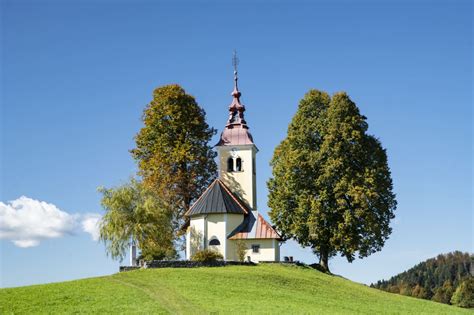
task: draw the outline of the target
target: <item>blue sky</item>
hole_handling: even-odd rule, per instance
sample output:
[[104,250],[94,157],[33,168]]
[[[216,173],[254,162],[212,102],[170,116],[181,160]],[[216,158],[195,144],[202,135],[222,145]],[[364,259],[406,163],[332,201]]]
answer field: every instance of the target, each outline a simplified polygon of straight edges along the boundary
[[[312,87],[330,92],[345,90],[368,118],[369,132],[379,137],[387,150],[398,202],[392,235],[381,252],[350,264],[338,257],[329,263],[332,271],[353,280],[366,283],[389,277],[437,254],[454,250],[473,251],[472,175],[472,6],[469,1],[365,1],[291,2],[222,2],[68,1],[3,1],[1,5],[1,200],[4,208],[22,196],[27,196],[30,203],[69,214],[71,219],[80,222],[91,214],[102,213],[97,187],[119,185],[137,170],[128,150],[134,147],[133,137],[141,126],[140,116],[155,87],[170,83],[178,83],[194,96],[207,113],[208,123],[221,131],[226,121],[232,83],[231,51],[238,49],[240,61],[239,72],[243,103],[247,106],[246,118],[260,152],[257,156],[259,209],[265,216],[267,199],[266,181],[272,173],[269,164],[274,148],[285,136],[288,124],[305,92]],[[1,286],[5,287],[56,281],[116,273],[120,264],[106,257],[103,245],[94,241],[77,223],[71,223],[28,248],[17,247],[4,232],[0,245]],[[317,259],[308,251],[289,241],[281,251],[307,263]]]

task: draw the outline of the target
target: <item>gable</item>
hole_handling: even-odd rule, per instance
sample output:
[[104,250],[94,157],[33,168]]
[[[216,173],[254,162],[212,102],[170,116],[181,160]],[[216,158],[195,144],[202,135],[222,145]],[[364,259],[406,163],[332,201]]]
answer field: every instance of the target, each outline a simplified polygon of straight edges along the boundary
[[233,213],[236,214],[247,214],[248,210],[242,201],[229,190],[221,180],[216,179],[206,190],[191,207],[186,213],[185,216],[192,216],[202,214]]

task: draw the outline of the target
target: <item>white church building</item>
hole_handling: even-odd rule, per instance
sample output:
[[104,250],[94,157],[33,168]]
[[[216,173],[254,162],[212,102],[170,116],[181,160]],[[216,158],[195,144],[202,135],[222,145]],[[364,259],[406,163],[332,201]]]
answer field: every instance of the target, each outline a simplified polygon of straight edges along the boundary
[[246,252],[245,259],[253,262],[270,261],[280,261],[280,245],[281,237],[271,225],[258,213],[256,195],[256,155],[258,151],[244,117],[245,106],[240,102],[241,93],[238,89],[237,80],[237,74],[235,70],[235,82],[232,94],[233,100],[229,107],[229,118],[216,146],[219,163],[219,176],[192,205],[185,215],[187,219],[186,230],[186,259],[190,259],[196,251],[209,248],[219,251],[226,260],[234,261],[238,260],[236,243],[241,240],[246,246]]

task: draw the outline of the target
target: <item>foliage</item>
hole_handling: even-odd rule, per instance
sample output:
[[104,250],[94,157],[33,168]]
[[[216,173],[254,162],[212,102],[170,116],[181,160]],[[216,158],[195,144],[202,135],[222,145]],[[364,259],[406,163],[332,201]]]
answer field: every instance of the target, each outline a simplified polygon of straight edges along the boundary
[[451,304],[461,307],[470,308],[474,308],[474,277],[471,276],[465,279],[457,288],[451,299]]
[[[231,313],[252,314],[472,314],[468,310],[438,303],[391,294],[349,281],[341,277],[321,273],[313,269],[293,266],[269,265],[262,264],[257,266],[230,266],[218,268],[177,268],[147,269],[120,273],[110,276],[58,283],[17,288],[0,289],[0,314],[70,314],[74,313],[99,314],[117,313],[136,314],[227,314]],[[255,301],[255,303],[246,303],[242,301]]]
[[453,286],[449,280],[448,280],[442,285],[444,286],[439,287],[435,290],[435,294],[433,295],[432,300],[438,302],[442,303],[449,304],[452,296],[454,292]]
[[202,232],[198,230],[194,227],[191,226],[189,227],[190,231],[190,252],[193,253],[194,253],[202,249],[203,248],[203,244],[204,236]]
[[218,251],[209,249],[205,249],[195,252],[191,258],[192,261],[205,262],[212,262],[223,259],[223,257]]
[[141,182],[133,179],[130,182],[115,188],[98,188],[102,195],[101,203],[106,212],[100,223],[100,240],[105,243],[107,252],[112,258],[122,260],[125,256],[132,239],[141,250],[143,257],[147,260],[159,258],[172,258],[176,257],[176,253],[173,242],[173,232],[171,222],[172,216],[168,205],[161,200],[153,193],[146,189]]
[[182,222],[183,215],[193,201],[200,196],[203,191],[215,177],[217,168],[214,159],[216,154],[208,143],[216,132],[214,128],[209,127],[205,120],[205,112],[196,102],[194,98],[178,85],[167,85],[154,90],[153,99],[145,109],[142,118],[144,126],[135,137],[137,147],[130,151],[134,159],[138,162],[139,174],[143,179],[145,186],[153,191],[173,209],[175,231]]
[[360,259],[380,250],[391,232],[389,224],[396,206],[395,196],[392,190],[392,182],[385,151],[378,140],[367,133],[368,125],[356,106],[345,93],[337,93],[331,98],[327,93],[311,89],[301,101],[296,114],[289,125],[287,137],[276,148],[271,163],[273,177],[268,181],[270,217],[285,238],[292,238],[304,246],[310,246],[319,257],[321,266],[327,270],[329,258],[339,253],[351,263],[357,254]]
[[429,259],[400,274],[395,276],[388,280],[379,281],[371,286],[390,292],[403,294],[424,299],[431,299],[438,302],[449,304],[452,298],[454,292],[466,278],[470,278],[470,274],[473,258],[470,254],[457,251],[451,253],[439,255],[435,258]]
[[418,283],[413,289],[411,292],[411,296],[415,297],[417,298],[426,299],[428,298],[428,294],[426,290],[421,286]]
[[247,246],[245,242],[241,240],[237,240],[235,244],[236,246],[236,252],[238,259],[240,262],[244,262],[247,249]]

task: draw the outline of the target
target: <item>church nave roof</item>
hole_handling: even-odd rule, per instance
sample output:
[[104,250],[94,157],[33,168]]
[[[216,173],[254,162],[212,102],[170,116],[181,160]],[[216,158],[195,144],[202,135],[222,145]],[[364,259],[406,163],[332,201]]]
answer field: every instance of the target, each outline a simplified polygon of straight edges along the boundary
[[185,216],[192,216],[200,214],[232,213],[237,214],[247,214],[249,211],[242,201],[239,200],[227,187],[220,179],[216,179],[190,208],[186,213]]

